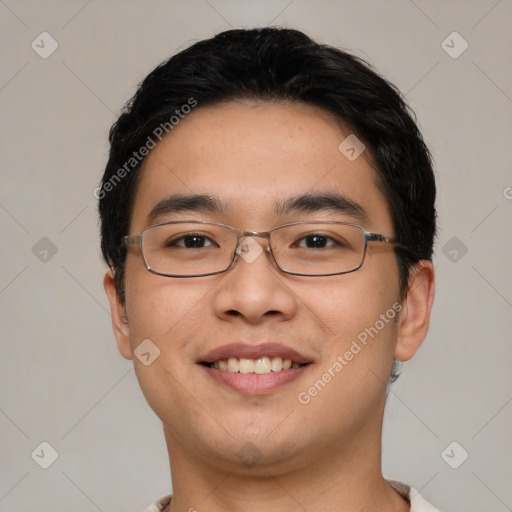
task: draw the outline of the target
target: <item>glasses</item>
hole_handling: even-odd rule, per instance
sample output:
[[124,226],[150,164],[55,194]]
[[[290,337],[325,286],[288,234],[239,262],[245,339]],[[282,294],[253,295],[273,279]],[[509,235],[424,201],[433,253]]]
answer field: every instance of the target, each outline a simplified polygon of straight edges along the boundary
[[315,277],[336,275],[353,272],[362,267],[367,250],[368,242],[379,242],[400,246],[392,239],[381,234],[369,233],[362,227],[354,224],[332,221],[309,221],[289,223],[265,232],[241,231],[224,224],[188,220],[162,223],[148,226],[137,236],[124,236],[123,244],[127,246],[134,245],[140,246],[144,262],[148,271],[159,275],[178,278],[197,277],[219,274],[228,270],[239,255],[248,250],[249,245],[240,240],[246,237],[268,238],[267,252],[281,271],[288,274]]

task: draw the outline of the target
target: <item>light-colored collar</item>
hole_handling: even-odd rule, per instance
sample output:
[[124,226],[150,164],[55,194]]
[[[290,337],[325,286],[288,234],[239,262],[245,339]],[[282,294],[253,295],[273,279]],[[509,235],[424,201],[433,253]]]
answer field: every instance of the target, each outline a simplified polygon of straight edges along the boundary
[[[422,497],[417,490],[410,486],[401,482],[393,480],[387,480],[390,486],[394,488],[399,494],[411,504],[410,512],[441,512],[435,508],[426,501]],[[166,507],[170,504],[172,495],[168,495],[162,497],[145,510],[144,512],[163,512]]]

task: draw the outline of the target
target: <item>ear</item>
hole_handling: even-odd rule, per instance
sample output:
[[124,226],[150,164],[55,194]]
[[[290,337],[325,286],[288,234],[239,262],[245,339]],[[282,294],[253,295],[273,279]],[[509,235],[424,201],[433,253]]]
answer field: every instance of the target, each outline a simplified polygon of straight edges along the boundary
[[103,283],[110,305],[113,330],[117,341],[118,349],[122,356],[128,359],[133,359],[129,338],[129,327],[124,305],[120,301],[114,282],[114,271],[111,267],[106,273],[104,277]]
[[408,285],[408,289],[402,302],[402,311],[400,312],[397,343],[395,349],[395,358],[401,361],[406,361],[412,358],[425,338],[428,331],[435,289],[434,268],[432,262],[425,260],[421,260],[412,270]]

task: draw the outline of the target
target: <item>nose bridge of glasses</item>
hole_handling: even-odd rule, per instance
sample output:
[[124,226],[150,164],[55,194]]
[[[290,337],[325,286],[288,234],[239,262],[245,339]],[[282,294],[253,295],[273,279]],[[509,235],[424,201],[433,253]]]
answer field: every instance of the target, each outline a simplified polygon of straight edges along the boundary
[[246,237],[252,237],[265,238],[269,238],[270,234],[270,232],[265,232],[249,231],[241,230],[243,231],[238,231],[237,234],[239,239]]
[[271,249],[268,242],[265,247],[255,239],[258,238],[263,238],[270,239],[270,232],[242,231],[237,231],[238,241],[236,251],[236,255],[242,255],[247,262],[250,256],[247,254],[242,254],[250,252],[255,256],[259,255],[261,252],[265,251],[271,254]]

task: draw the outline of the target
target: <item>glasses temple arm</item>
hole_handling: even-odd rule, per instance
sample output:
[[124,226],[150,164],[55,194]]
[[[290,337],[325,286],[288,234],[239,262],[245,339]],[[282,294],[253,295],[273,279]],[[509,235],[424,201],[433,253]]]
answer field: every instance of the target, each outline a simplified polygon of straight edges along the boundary
[[133,236],[124,236],[122,240],[123,241],[123,245],[141,245],[141,235],[135,235]]
[[400,243],[395,241],[395,239],[379,234],[375,233],[367,233],[366,237],[368,242],[372,242],[372,241],[392,244],[392,245],[396,247],[407,251],[410,253],[412,252],[411,249],[404,245]]

